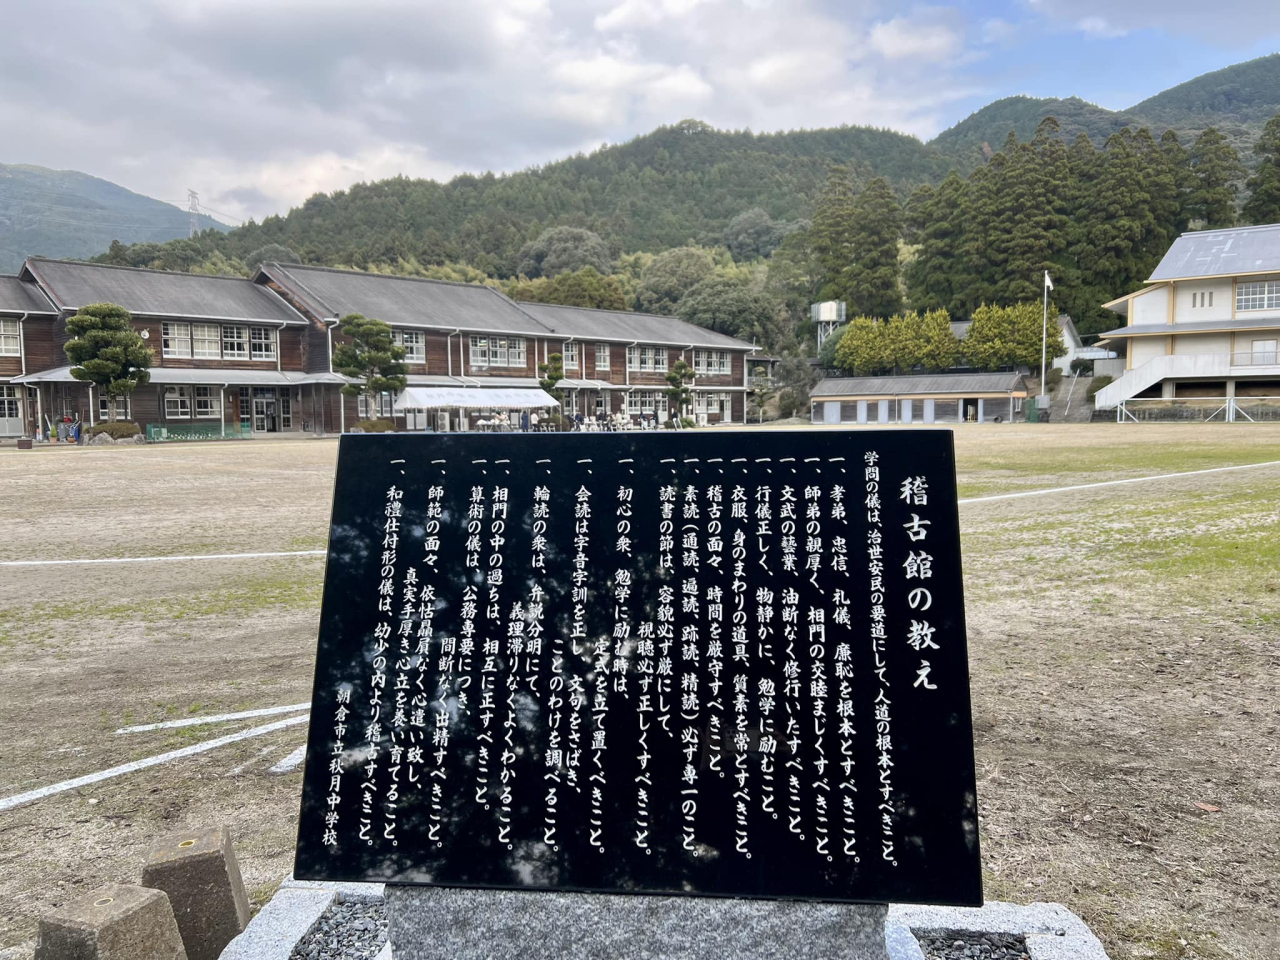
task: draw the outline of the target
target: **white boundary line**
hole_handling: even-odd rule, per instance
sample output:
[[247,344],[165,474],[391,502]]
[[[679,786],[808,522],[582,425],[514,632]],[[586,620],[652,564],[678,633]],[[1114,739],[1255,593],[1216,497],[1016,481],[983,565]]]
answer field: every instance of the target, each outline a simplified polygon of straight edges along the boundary
[[269,769],[269,773],[274,774],[285,774],[291,772],[303,763],[306,753],[306,745],[304,744],[285,757]]
[[235,742],[268,734],[309,720],[309,714],[288,718],[240,732],[139,760],[27,792],[0,799],[0,812],[60,793],[210,750]]
[[0,561],[0,567],[26,567],[89,564],[134,563],[166,561],[276,558],[306,556],[321,556],[326,554],[326,550],[292,551],[212,554],[204,555],[174,555],[164,556],[44,560],[20,560]]
[[160,729],[168,729],[199,725],[293,712],[309,710],[311,705],[310,701],[300,704],[263,708],[227,714],[197,717],[118,728],[114,733],[119,734],[145,732]]
[[961,499],[956,502],[963,504],[1037,496],[1065,492],[1168,479],[1272,466],[1280,466],[1280,460],[1206,469],[1160,475],[1138,477],[1045,489]]

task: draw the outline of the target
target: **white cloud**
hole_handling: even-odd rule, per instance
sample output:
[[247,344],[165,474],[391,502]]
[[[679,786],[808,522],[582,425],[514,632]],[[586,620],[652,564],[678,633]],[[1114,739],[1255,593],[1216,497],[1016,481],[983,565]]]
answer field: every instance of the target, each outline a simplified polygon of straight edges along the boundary
[[955,55],[961,49],[963,41],[960,31],[944,21],[947,12],[936,8],[909,17],[896,17],[890,20],[877,23],[871,28],[870,39],[872,47],[886,59],[922,58],[928,60],[942,60]]
[[983,43],[1003,46],[1015,39],[1018,33],[1018,27],[1002,18],[991,18],[986,20],[981,24],[980,31],[981,38]]
[[1196,37],[1227,49],[1242,49],[1250,47],[1259,39],[1280,34],[1280,4],[1266,0],[1218,0],[1210,6],[1198,0],[1023,0],[1026,7],[1069,29],[1074,29],[1099,38],[1114,38],[1142,30],[1153,30],[1171,34]]
[[[721,126],[769,130],[854,124],[885,126],[928,138],[950,120],[947,105],[974,92],[959,66],[970,56],[958,16],[941,7],[918,8],[886,20],[870,0],[730,0],[491,0],[466,5],[444,0],[209,0],[134,0],[126,12],[73,0],[46,0],[0,30],[6,90],[0,101],[0,128],[23,133],[6,139],[4,161],[83,169],[160,199],[181,202],[189,185],[214,207],[241,219],[282,212],[314,192],[395,174],[444,178],[463,171],[513,170],[691,117]],[[105,70],[89,72],[66,49],[90,49]]]

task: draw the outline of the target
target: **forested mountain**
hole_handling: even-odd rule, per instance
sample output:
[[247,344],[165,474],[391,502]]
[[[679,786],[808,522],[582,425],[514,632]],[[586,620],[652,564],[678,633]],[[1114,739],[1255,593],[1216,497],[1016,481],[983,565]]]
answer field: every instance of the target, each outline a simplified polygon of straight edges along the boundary
[[352,264],[415,258],[421,262],[462,261],[499,277],[515,274],[521,248],[549,225],[567,225],[588,228],[605,238],[615,252],[656,252],[686,243],[717,243],[732,217],[756,206],[782,222],[806,217],[832,163],[848,164],[857,180],[883,173],[904,199],[915,186],[942,178],[954,162],[915,138],[887,130],[851,127],[769,134],[716,130],[698,121],[684,121],[621,144],[510,175],[462,175],[446,183],[397,177],[313,197],[291,213],[244,226],[217,240],[218,251],[237,259],[270,242],[289,246],[309,262]]
[[1004,98],[989,104],[935,138],[929,144],[971,165],[998,149],[1012,129],[1021,141],[1031,139],[1040,121],[1051,115],[1060,123],[1062,138],[1069,142],[1083,131],[1097,144],[1126,126],[1135,130],[1146,125],[1157,137],[1167,129],[1176,129],[1187,140],[1211,126],[1219,130],[1248,163],[1250,149],[1268,119],[1280,111],[1280,54],[1272,54],[1193,78],[1122,111],[1113,111],[1076,98],[1061,99],[1020,96]]
[[[102,252],[114,239],[126,242],[165,242],[189,234],[189,214],[174,205],[136,194],[108,181],[75,171],[54,170],[38,166],[0,164],[0,273],[14,273],[27,255],[86,258]],[[207,216],[201,216],[201,229],[227,229],[223,225]]]

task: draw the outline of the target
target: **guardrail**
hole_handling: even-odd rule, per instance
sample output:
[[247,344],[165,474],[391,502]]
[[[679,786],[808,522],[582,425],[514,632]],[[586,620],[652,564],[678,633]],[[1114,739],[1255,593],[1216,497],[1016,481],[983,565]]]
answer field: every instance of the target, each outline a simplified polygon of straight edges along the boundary
[[145,428],[147,442],[163,442],[232,439],[248,439],[252,436],[250,427],[246,424],[196,423],[189,424],[157,423],[148,423]]
[[1280,422],[1280,396],[1262,397],[1212,397],[1128,399],[1117,403],[1117,423],[1132,422]]
[[1280,353],[1274,351],[1256,351],[1232,354],[1232,366],[1280,365]]

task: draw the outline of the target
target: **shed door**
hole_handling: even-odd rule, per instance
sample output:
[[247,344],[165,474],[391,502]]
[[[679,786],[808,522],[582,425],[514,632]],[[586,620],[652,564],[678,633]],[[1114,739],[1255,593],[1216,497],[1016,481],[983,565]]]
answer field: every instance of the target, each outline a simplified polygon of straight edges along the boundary
[[21,436],[24,432],[24,425],[19,404],[17,387],[10,385],[0,385],[0,436]]
[[841,422],[840,417],[841,404],[837,401],[826,401],[824,404],[824,418],[823,422],[827,424],[838,424]]

